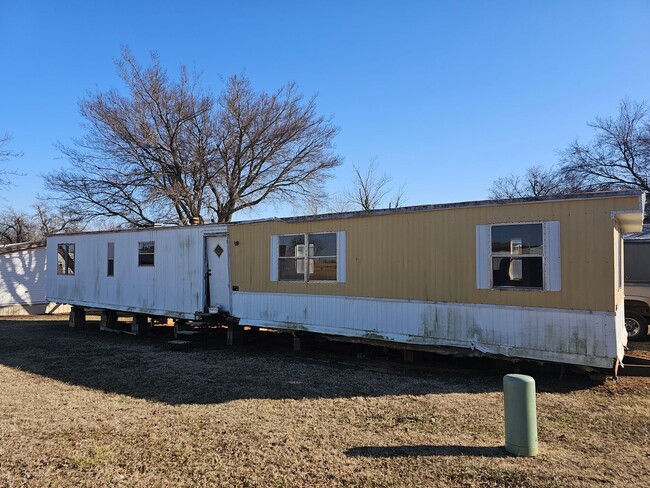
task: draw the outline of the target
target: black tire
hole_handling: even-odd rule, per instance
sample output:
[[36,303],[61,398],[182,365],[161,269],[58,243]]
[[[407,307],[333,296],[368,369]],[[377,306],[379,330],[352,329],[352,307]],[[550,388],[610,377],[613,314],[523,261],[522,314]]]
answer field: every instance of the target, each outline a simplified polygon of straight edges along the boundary
[[628,339],[634,341],[643,340],[646,336],[648,332],[648,323],[645,317],[638,313],[633,311],[626,311],[625,316],[625,326],[627,330],[628,334]]

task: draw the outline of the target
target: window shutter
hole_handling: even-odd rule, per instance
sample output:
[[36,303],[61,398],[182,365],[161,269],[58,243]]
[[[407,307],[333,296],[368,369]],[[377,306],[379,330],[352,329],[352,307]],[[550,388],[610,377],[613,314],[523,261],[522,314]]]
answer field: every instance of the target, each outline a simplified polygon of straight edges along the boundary
[[346,282],[346,234],[343,230],[337,233],[337,281],[342,283]]
[[490,289],[490,277],[491,265],[489,257],[490,253],[490,225],[476,225],[476,285],[478,289]]
[[278,281],[278,269],[279,247],[279,237],[276,235],[272,235],[270,239],[270,281]]
[[546,257],[545,274],[545,289],[548,291],[561,291],[561,271],[560,240],[560,221],[544,222],[544,230],[545,240],[544,245]]

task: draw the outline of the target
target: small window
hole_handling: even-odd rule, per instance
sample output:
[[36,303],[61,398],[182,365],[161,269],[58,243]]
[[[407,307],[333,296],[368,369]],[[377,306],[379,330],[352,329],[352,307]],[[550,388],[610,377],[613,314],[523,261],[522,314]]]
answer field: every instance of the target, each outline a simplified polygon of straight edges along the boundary
[[306,236],[303,234],[297,235],[279,236],[279,260],[278,264],[279,272],[279,279],[282,281],[305,281],[305,275],[304,271],[305,245]]
[[154,259],[155,241],[148,241],[146,242],[139,242],[139,246],[138,263],[139,266],[154,266]]
[[110,242],[109,242],[107,246],[107,276],[114,276],[114,243]]
[[59,244],[57,247],[57,275],[74,275],[75,271],[75,244]]
[[544,289],[544,244],[542,224],[532,224],[494,225],[491,229],[491,243],[492,285],[496,288],[505,288],[512,287],[517,288]]
[[337,233],[323,233],[321,234],[303,234],[279,236],[277,253],[278,261],[278,280],[283,281],[337,281]]

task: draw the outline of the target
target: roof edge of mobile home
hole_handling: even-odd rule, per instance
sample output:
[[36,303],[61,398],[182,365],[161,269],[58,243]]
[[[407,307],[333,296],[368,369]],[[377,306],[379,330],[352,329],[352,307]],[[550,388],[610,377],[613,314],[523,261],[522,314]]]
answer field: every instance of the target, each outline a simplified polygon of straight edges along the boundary
[[16,252],[38,248],[42,247],[46,247],[46,239],[41,239],[43,240],[30,241],[18,243],[3,245],[0,246],[0,254],[4,254]]
[[425,211],[491,206],[501,206],[513,204],[523,204],[528,203],[532,204],[555,201],[626,197],[640,197],[638,212],[643,213],[645,200],[645,193],[641,190],[632,189],[628,190],[616,190],[610,191],[549,195],[537,197],[528,197],[508,199],[481,200],[438,204],[430,204],[363,211],[357,211],[288,217],[279,217],[235,222],[231,224],[244,224],[268,221],[294,222],[303,221],[336,219],[391,214],[407,213]]
[[[236,221],[227,223],[211,223],[201,224],[195,227],[214,227],[218,229],[222,226],[224,233],[227,226],[236,225],[243,225],[264,222],[297,222],[355,218],[361,217],[452,209],[488,206],[501,206],[515,204],[532,204],[555,201],[627,197],[639,197],[639,210],[628,211],[630,219],[635,214],[644,212],[645,194],[642,190],[633,190],[621,190],[581,193],[548,195],[539,197],[531,197],[491,200],[482,200],[437,204],[430,204],[392,208],[379,209],[367,211],[355,211],[286,217],[273,217],[258,219]],[[148,227],[63,233],[55,235],[70,235],[114,232],[161,231],[183,227],[178,225],[157,225]]]

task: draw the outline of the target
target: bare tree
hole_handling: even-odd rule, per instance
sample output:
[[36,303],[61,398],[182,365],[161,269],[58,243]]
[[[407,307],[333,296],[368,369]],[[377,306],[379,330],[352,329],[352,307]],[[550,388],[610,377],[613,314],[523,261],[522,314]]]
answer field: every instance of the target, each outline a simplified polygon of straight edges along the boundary
[[332,153],[333,139],[339,131],[326,119],[317,115],[314,97],[304,102],[294,83],[290,83],[270,94],[253,90],[248,79],[233,75],[228,82],[227,88],[218,101],[218,110],[215,126],[218,169],[208,181],[212,198],[207,206],[217,214],[220,222],[229,222],[234,212],[260,204],[266,199],[289,201],[322,194],[324,181],[329,175],[329,171],[340,165],[342,159]]
[[405,199],[405,187],[406,186],[402,185],[396,189],[394,195],[390,200],[388,204],[388,208],[397,208],[403,206]]
[[589,126],[595,130],[595,138],[585,145],[575,141],[562,153],[562,170],[564,174],[591,186],[603,189],[634,188],[650,191],[650,118],[646,103],[625,99],[620,102],[618,115],[614,117],[598,117]]
[[[0,163],[4,163],[15,157],[18,157],[22,155],[22,153],[10,150],[7,146],[11,139],[11,137],[9,134],[0,135]],[[8,188],[11,184],[10,176],[17,173],[9,171],[5,168],[0,168],[0,188]]]
[[324,211],[328,211],[331,195],[324,192],[316,193],[312,195],[307,195],[294,203],[293,208],[295,214],[300,215],[304,214],[311,215],[319,215]]
[[219,222],[229,222],[235,212],[274,199],[291,200],[320,190],[329,170],[340,164],[340,158],[332,153],[333,139],[338,130],[327,120],[316,115],[315,98],[304,101],[293,82],[270,94],[253,90],[248,79],[238,76],[229,78],[225,91],[217,99],[201,87],[197,76],[190,77],[182,66],[179,81],[171,81],[155,54],[150,67],[142,68],[127,49],[117,67],[129,94],[123,95],[116,90],[89,95],[81,104],[81,114],[86,123],[86,134],[69,146],[59,146],[73,167],[46,174],[45,188],[55,193],[64,207],[85,220],[107,219],[133,226],[150,226],[157,222],[187,224],[197,217],[203,221],[215,215]]
[[36,240],[45,238],[56,233],[71,231],[79,231],[83,229],[75,217],[71,217],[67,215],[61,210],[51,210],[47,202],[40,202],[34,206],[34,215],[23,211],[17,211],[12,208],[7,208],[0,213],[0,244],[3,245]]
[[188,224],[193,217],[202,217],[208,161],[213,152],[207,135],[211,129],[209,113],[214,104],[213,99],[200,91],[196,77],[191,79],[182,66],[179,82],[170,81],[156,56],[152,54],[152,65],[145,69],[140,66],[128,50],[124,50],[122,58],[117,64],[119,73],[128,90],[128,95],[123,95],[116,90],[88,95],[80,104],[80,112],[85,122],[85,134],[70,146],[59,145],[60,149],[71,162],[72,167],[55,171],[45,176],[45,186],[57,196],[61,205],[84,220],[113,219],[130,226],[150,226],[157,222]]
[[559,167],[545,169],[539,166],[530,166],[522,177],[512,174],[494,181],[490,190],[490,198],[503,198],[536,197],[545,195],[632,188],[650,191],[650,117],[646,104],[625,99],[620,102],[618,116],[612,117],[596,118],[595,122],[588,125],[595,130],[595,138],[585,145],[575,141],[565,150],[561,152],[561,163]]
[[342,213],[349,212],[353,210],[349,197],[346,192],[338,192],[328,196],[326,207],[326,211],[332,213]]
[[540,166],[531,166],[526,169],[523,175],[514,174],[494,180],[489,190],[489,198],[496,199],[539,197],[548,195],[567,194],[602,190],[607,189],[604,185],[594,181],[589,181],[578,177],[574,174],[566,171],[560,167],[554,167],[546,169]]
[[[346,191],[347,200],[353,206],[365,211],[373,210],[381,206],[385,200],[385,198],[392,190],[390,185],[391,179],[384,173],[379,175],[376,161],[372,160],[364,171],[358,165],[353,165],[354,175],[352,183],[352,188]],[[403,205],[405,191],[403,185],[396,190],[394,196],[388,201],[387,208],[394,208]]]
[[383,199],[390,190],[389,185],[390,179],[385,173],[380,176],[377,172],[376,161],[373,160],[363,172],[358,165],[353,165],[354,175],[352,184],[353,186],[349,193],[349,198],[352,204],[358,206],[365,211],[373,210],[378,207]]
[[546,195],[564,193],[565,189],[562,174],[555,168],[546,169],[540,166],[532,166],[526,169],[523,176],[512,174],[508,176],[499,178],[494,181],[490,189],[490,198],[497,199],[531,197],[538,197]]
[[35,240],[39,238],[38,228],[32,217],[24,212],[20,212],[10,208],[0,214],[0,244],[4,245],[29,241]]
[[80,217],[75,214],[68,214],[65,209],[57,208],[52,208],[49,203],[43,199],[33,206],[35,212],[33,218],[38,227],[38,232],[41,237],[45,237],[62,232],[73,232],[82,231],[84,227]]

